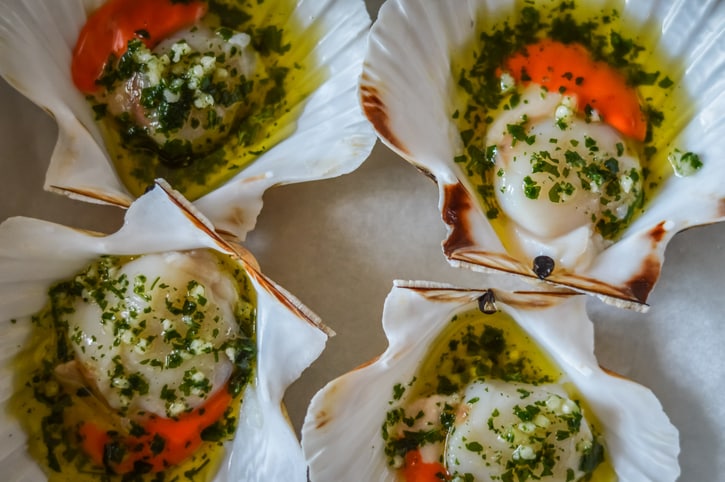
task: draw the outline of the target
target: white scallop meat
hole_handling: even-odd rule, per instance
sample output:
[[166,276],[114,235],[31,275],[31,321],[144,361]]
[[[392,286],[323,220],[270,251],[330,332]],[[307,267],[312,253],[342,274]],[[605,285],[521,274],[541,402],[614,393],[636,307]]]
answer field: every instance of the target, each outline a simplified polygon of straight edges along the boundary
[[[197,277],[203,277],[206,285],[210,313],[222,314],[230,310],[228,296],[237,294],[229,280],[215,271],[209,271],[209,263],[204,260],[210,251],[229,258],[230,263],[246,272],[256,299],[256,365],[254,375],[244,390],[234,440],[225,443],[223,461],[213,481],[250,480],[306,480],[306,466],[297,437],[285,413],[282,402],[285,390],[322,352],[330,332],[315,315],[290,294],[260,273],[255,260],[242,246],[225,241],[215,233],[211,224],[190,203],[161,183],[130,206],[123,225],[117,232],[107,235],[83,231],[39,220],[19,217],[8,219],[0,225],[0,322],[4,332],[0,368],[3,392],[0,422],[0,468],[22,480],[34,481],[47,480],[44,472],[26,450],[27,436],[20,422],[9,408],[14,394],[16,359],[31,333],[30,316],[36,313],[47,303],[48,289],[59,281],[69,279],[101,256],[142,256],[135,259],[144,265],[126,263],[127,275],[146,270],[151,265],[165,264],[162,274],[180,277],[185,290],[188,286],[189,270]],[[104,336],[86,320],[76,322],[86,335]],[[144,349],[129,338],[129,343],[117,349],[126,356],[135,349]],[[129,299],[128,304],[144,310],[149,304],[141,299]],[[201,357],[197,361],[198,369],[215,371]],[[220,328],[220,337],[233,336],[232,328]],[[221,380],[229,368],[222,364],[218,374]],[[136,400],[141,408],[149,408],[148,401]],[[117,339],[126,340],[122,333]]]

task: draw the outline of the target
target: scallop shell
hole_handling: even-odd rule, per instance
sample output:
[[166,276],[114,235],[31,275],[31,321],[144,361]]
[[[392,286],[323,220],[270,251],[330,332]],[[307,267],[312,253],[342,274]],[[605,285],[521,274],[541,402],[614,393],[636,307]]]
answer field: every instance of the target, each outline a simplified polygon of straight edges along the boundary
[[234,442],[227,442],[224,462],[214,480],[218,482],[237,480],[260,481],[279,480],[306,481],[306,466],[297,437],[288,420],[282,406],[284,391],[321,353],[331,332],[299,301],[258,271],[256,262],[244,248],[221,239],[191,205],[161,183],[134,202],[127,211],[123,228],[109,235],[86,232],[43,221],[21,217],[11,218],[0,225],[0,323],[3,335],[0,341],[0,385],[2,389],[0,423],[0,470],[14,476],[14,480],[47,480],[41,468],[26,451],[26,436],[17,419],[12,417],[6,409],[15,387],[12,361],[21,349],[30,332],[29,318],[46,304],[48,287],[75,274],[91,261],[104,254],[126,255],[201,248],[209,248],[230,256],[248,273],[257,297],[257,346],[258,352],[256,376],[246,387]]
[[[485,271],[502,271],[535,280],[537,276],[532,269],[532,260],[514,256],[506,249],[487,218],[463,172],[453,161],[461,142],[459,133],[451,118],[454,79],[450,71],[452,54],[468,41],[476,30],[475,20],[479,14],[493,16],[522,7],[522,2],[446,1],[431,4],[408,0],[390,0],[383,6],[372,29],[361,82],[363,108],[382,141],[398,154],[435,180],[439,188],[439,206],[448,234],[442,246],[450,264]],[[725,56],[722,49],[725,19],[725,3],[715,0],[688,2],[681,0],[616,1],[598,0],[586,4],[593,7],[619,6],[622,16],[661,32],[660,47],[683,63],[681,83],[696,99],[692,117],[671,120],[678,131],[677,140],[685,149],[699,154],[705,167],[689,177],[670,176],[642,213],[622,233],[615,243],[596,255],[588,266],[554,270],[545,281],[595,294],[609,303],[643,311],[662,269],[666,245],[676,233],[689,227],[722,221],[725,216],[725,184],[723,178],[725,147],[721,139],[725,133]]]
[[[366,159],[375,142],[375,134],[360,110],[357,88],[370,20],[362,0],[308,1],[296,2],[295,15],[305,30],[314,30],[320,39],[309,54],[318,60],[315,75],[324,72],[325,81],[307,99],[293,134],[266,152],[222,186],[198,199],[195,203],[220,231],[225,231],[241,239],[253,228],[262,206],[262,194],[271,186],[335,177],[353,171]],[[71,53],[79,32],[89,13],[102,4],[104,0],[73,0],[60,2],[44,0],[20,1],[11,0],[0,4],[0,74],[14,87],[56,119],[59,130],[58,139],[46,175],[44,188],[86,201],[127,207],[133,199],[118,177],[109,158],[89,104],[73,85],[70,74]]]
[[382,323],[389,345],[381,356],[327,384],[312,399],[302,429],[302,446],[310,466],[310,477],[313,482],[347,480],[374,481],[395,481],[396,473],[387,465],[381,428],[390,409],[394,385],[409,383],[424,359],[431,343],[455,314],[478,307],[478,299],[488,291],[494,294],[496,308],[510,315],[574,384],[603,426],[603,436],[609,452],[609,458],[621,482],[675,481],[680,473],[678,462],[679,436],[652,392],[643,386],[606,371],[599,366],[594,355],[593,326],[586,316],[585,297],[578,294],[557,292],[511,292],[500,290],[464,289],[437,283],[396,281],[385,302]]

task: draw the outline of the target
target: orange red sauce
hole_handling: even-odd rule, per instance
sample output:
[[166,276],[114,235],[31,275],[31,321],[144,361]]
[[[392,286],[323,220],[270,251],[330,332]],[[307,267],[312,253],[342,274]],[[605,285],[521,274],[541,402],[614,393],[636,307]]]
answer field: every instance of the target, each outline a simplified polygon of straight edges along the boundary
[[640,106],[640,100],[636,89],[628,84],[624,75],[605,62],[594,60],[586,48],[578,44],[566,44],[548,39],[544,39],[525,48],[508,59],[506,66],[517,82],[528,83],[532,81],[554,91],[577,95],[578,108],[581,112],[588,106],[597,111],[605,122],[618,130],[623,134],[639,141],[644,141],[647,131],[647,120]]
[[101,76],[111,54],[117,58],[125,53],[129,40],[140,38],[148,48],[152,48],[161,41],[180,29],[190,26],[203,17],[207,9],[206,3],[201,1],[191,1],[187,3],[174,3],[170,0],[110,0],[90,15],[81,31],[73,52],[71,67],[72,80],[79,90],[87,94],[95,92],[98,87],[96,82]]

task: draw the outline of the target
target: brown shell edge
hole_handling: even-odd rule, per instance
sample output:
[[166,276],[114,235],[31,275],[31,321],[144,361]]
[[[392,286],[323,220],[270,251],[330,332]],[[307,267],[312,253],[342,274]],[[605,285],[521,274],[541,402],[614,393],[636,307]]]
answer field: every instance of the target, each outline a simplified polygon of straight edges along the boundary
[[[443,252],[450,262],[459,263],[470,269],[495,272],[503,272],[537,281],[539,280],[532,270],[506,254],[487,252],[476,248],[470,224],[470,214],[474,208],[471,199],[461,182],[444,186],[444,198],[441,215],[443,220],[450,229],[448,237],[443,241]],[[607,303],[638,311],[648,311],[647,299],[659,277],[661,270],[661,260],[654,252],[645,259],[637,273],[619,286],[607,283],[588,277],[565,271],[555,271],[543,281],[549,284],[597,296]],[[667,237],[664,220],[649,231],[653,249]]]
[[205,222],[196,208],[180,194],[173,190],[164,180],[155,180],[156,185],[163,189],[171,201],[177,205],[192,223],[207,234],[218,245],[221,250],[241,262],[247,272],[251,276],[280,302],[301,319],[323,332],[328,338],[334,336],[335,332],[321,321],[320,317],[313,312],[292,295],[284,290],[260,272],[258,262],[249,251],[238,243],[228,240],[221,234],[215,231],[211,225]]

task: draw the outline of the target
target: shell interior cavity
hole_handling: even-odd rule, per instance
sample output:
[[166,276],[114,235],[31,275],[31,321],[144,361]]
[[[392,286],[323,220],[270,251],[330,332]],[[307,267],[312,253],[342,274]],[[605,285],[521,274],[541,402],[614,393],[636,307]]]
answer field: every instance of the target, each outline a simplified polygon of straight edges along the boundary
[[[163,178],[200,208],[218,229],[241,239],[252,228],[261,209],[263,192],[270,186],[334,177],[358,168],[374,146],[375,134],[360,109],[357,90],[370,20],[363,0],[336,0],[329,2],[267,0],[263,2],[209,1],[206,14],[196,24],[182,28],[155,45],[146,46],[136,34],[125,53],[116,55],[120,62],[117,71],[109,67],[99,81],[107,90],[82,92],[74,85],[71,70],[74,48],[84,25],[107,0],[11,1],[0,5],[0,73],[9,83],[53,116],[58,124],[58,139],[46,175],[44,188],[88,201],[126,207],[158,178]],[[135,73],[125,75],[132,65],[144,66]],[[102,43],[91,37],[87,45]]]
[[[723,188],[722,99],[724,58],[720,49],[725,8],[720,1],[701,1],[695,10],[676,0],[565,2],[542,0],[527,3],[470,1],[423,6],[411,0],[392,0],[383,6],[372,29],[361,82],[362,107],[384,143],[435,180],[439,187],[439,205],[448,233],[442,249],[451,264],[483,271],[501,271],[548,282],[597,295],[609,303],[643,311],[661,271],[666,243],[681,229],[723,220]],[[537,270],[545,259],[550,268]]]
[[[585,312],[585,296],[559,292],[514,292],[464,289],[435,283],[397,281],[386,299],[382,323],[390,345],[378,358],[328,383],[312,400],[302,430],[302,444],[313,481],[352,480],[404,481],[424,473],[462,480],[576,480],[591,475],[591,480],[611,481],[676,480],[680,472],[677,458],[679,451],[678,435],[653,394],[642,386],[600,368],[593,353],[593,327]],[[496,310],[480,311],[482,297],[495,304]]]
[[[223,240],[190,203],[162,182],[129,206],[123,227],[111,235],[94,234],[30,218],[10,218],[0,225],[0,323],[3,329],[1,373],[3,391],[1,467],[25,480],[66,477],[70,466],[57,467],[66,472],[57,474],[49,457],[47,464],[30,456],[42,441],[31,439],[27,429],[34,426],[18,406],[36,406],[25,397],[27,372],[64,345],[69,362],[57,365],[48,380],[33,387],[45,397],[83,397],[92,408],[76,415],[72,405],[62,410],[67,418],[80,417],[81,443],[92,447],[93,433],[103,438],[115,433],[104,428],[99,435],[88,425],[96,419],[126,427],[141,445],[145,439],[138,429],[171,418],[203,416],[224,393],[235,393],[223,420],[231,420],[236,428],[213,457],[200,465],[206,471],[205,480],[306,480],[306,465],[296,436],[282,407],[283,392],[320,355],[331,332],[300,302],[258,271],[255,259],[239,245]],[[98,456],[114,470],[123,470],[123,458],[106,442]],[[68,336],[41,352],[37,348],[57,338],[47,325],[62,321]],[[215,434],[205,429],[201,434],[203,440],[214,440]],[[142,461],[150,468],[153,463],[142,457],[135,462],[134,471]],[[163,454],[164,444],[148,445]],[[55,314],[42,310],[50,302]]]

